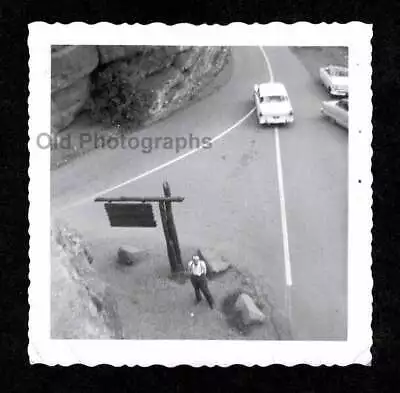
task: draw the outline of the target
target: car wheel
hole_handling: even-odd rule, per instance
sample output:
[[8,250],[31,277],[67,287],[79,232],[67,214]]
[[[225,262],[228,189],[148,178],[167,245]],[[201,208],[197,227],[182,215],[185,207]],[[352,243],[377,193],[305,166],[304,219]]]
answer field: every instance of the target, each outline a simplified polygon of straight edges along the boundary
[[328,91],[331,96],[332,94],[332,88],[330,87],[328,87]]

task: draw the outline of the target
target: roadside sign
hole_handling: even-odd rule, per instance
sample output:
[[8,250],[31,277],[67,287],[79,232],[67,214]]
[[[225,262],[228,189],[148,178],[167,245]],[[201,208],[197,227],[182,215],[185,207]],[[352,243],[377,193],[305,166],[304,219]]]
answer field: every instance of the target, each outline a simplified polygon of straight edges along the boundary
[[157,225],[154,217],[152,204],[148,203],[105,203],[105,208],[111,227],[156,227]]
[[152,203],[158,202],[163,230],[166,242],[168,256],[172,272],[176,273],[184,270],[175,223],[172,210],[172,203],[180,202],[184,202],[184,197],[176,196],[171,196],[171,191],[168,182],[164,182],[163,185],[164,196],[146,196],[142,197],[132,196],[127,197],[123,196],[119,197],[95,197],[94,202],[103,202],[109,221],[111,227],[157,227],[153,212],[153,207]]

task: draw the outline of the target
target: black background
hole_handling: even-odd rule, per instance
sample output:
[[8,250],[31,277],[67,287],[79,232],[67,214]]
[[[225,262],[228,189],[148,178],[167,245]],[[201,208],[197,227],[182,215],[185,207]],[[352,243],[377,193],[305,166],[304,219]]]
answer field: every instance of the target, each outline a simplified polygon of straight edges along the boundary
[[[400,1],[318,1],[286,0],[274,1],[200,0],[181,3],[166,1],[160,3],[148,1],[58,1],[48,2],[2,0],[0,7],[0,95],[1,118],[0,141],[0,219],[1,225],[0,248],[1,311],[0,318],[0,389],[5,392],[113,392],[122,391],[143,392],[217,392],[222,391],[261,392],[400,392],[399,376],[400,346],[398,337],[399,323],[399,248],[398,209],[400,182],[399,169],[400,113],[400,78],[398,70],[400,66]],[[374,24],[373,53],[374,156],[373,161],[374,190],[373,205],[374,214],[373,247],[374,305],[373,324],[374,338],[372,367],[357,366],[339,367],[312,367],[303,365],[289,368],[283,366],[257,367],[204,368],[179,367],[170,369],[159,366],[149,368],[100,366],[92,368],[77,365],[66,368],[38,365],[30,366],[27,354],[28,336],[28,272],[29,266],[28,177],[29,153],[27,148],[28,96],[28,23],[35,21],[69,23],[75,21],[94,23],[104,21],[115,23],[141,23],[162,22],[170,24],[185,22],[196,24],[226,24],[237,21],[246,23],[280,21],[292,24],[297,21],[346,23],[354,20]]]

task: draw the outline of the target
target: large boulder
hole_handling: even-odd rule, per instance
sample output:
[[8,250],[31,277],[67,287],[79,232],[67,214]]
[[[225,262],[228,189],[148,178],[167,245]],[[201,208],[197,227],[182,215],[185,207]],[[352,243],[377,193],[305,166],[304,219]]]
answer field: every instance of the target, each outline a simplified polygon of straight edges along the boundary
[[52,119],[51,117],[52,132],[57,132],[67,127],[72,122],[82,109],[90,96],[90,74],[98,65],[98,54],[96,46],[68,45],[56,45],[51,47],[51,103]]
[[200,49],[200,55],[188,71],[188,76],[195,82],[200,80],[205,77],[209,77],[216,74],[222,68],[226,61],[226,58],[229,52],[227,48],[223,47],[204,47]]
[[118,339],[123,338],[122,324],[118,313],[116,300],[109,285],[102,281],[90,265],[91,259],[88,253],[87,246],[79,234],[64,225],[53,223],[51,235],[51,338],[56,339]]
[[235,308],[240,314],[243,324],[246,326],[263,323],[265,321],[266,317],[259,309],[256,305],[251,297],[245,293],[241,293],[238,297],[235,303]]
[[58,52],[67,47],[71,45],[52,45],[51,48],[51,53]]
[[203,260],[204,260],[207,266],[207,276],[210,278],[214,277],[214,276],[225,272],[229,270],[233,265],[227,261],[222,255],[214,250],[205,248],[207,249],[198,250],[197,255]]
[[99,45],[98,48],[99,56],[99,60],[101,64],[106,64],[119,59],[128,58],[141,55],[146,51],[146,46],[134,46],[112,45]]
[[172,57],[177,54],[188,50],[192,47],[182,46],[152,46],[128,45],[130,46],[122,45],[99,45],[98,48],[100,60],[100,64],[105,64],[119,60],[124,59],[141,58],[145,58],[149,57],[153,54],[165,53],[166,57]]
[[64,89],[58,91],[52,94],[51,101],[51,111],[52,115],[51,118],[52,128],[55,132],[61,130],[67,127],[75,118],[82,109],[90,96],[90,82],[89,77],[83,77]]
[[174,60],[174,67],[182,71],[186,71],[192,67],[199,58],[204,51],[204,47],[194,47],[190,50],[187,50],[176,55],[176,56]]
[[181,72],[171,66],[165,72],[161,73],[155,74],[145,79],[137,85],[137,92],[141,95],[146,97],[146,108],[147,110],[144,114],[145,117],[158,117],[163,107],[169,104],[175,97],[171,94],[176,86],[183,82],[184,78]]
[[99,61],[97,48],[94,46],[70,45],[72,46],[56,47],[52,50],[51,59],[51,91],[53,92],[64,89],[83,77],[90,74],[97,66]]
[[154,47],[125,47],[99,47],[101,62],[106,64],[93,75],[94,86],[90,108],[92,115],[96,120],[101,120],[115,124],[128,123],[148,124],[152,122],[163,118],[179,108],[199,93],[222,69],[226,64],[230,51],[225,47],[186,47],[182,46]]
[[123,245],[118,249],[117,258],[117,262],[122,265],[131,265],[138,262],[141,258],[143,255],[143,251],[133,246],[127,245]]

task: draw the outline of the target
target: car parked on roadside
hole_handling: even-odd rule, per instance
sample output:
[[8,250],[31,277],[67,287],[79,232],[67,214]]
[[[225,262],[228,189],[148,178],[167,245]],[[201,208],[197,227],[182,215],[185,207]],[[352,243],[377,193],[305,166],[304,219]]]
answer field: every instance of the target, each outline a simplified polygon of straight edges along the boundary
[[339,100],[327,101],[322,102],[321,109],[321,113],[328,118],[339,125],[347,129],[348,129],[348,99],[344,98]]
[[254,89],[253,93],[256,107],[256,111],[259,124],[283,124],[292,123],[294,120],[294,115],[292,106],[287,92],[285,86],[281,83],[271,82],[254,85]]
[[327,65],[329,66],[320,68],[320,77],[321,83],[325,86],[331,96],[348,96],[348,68],[346,67],[335,65]]

